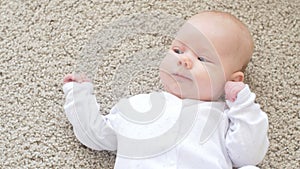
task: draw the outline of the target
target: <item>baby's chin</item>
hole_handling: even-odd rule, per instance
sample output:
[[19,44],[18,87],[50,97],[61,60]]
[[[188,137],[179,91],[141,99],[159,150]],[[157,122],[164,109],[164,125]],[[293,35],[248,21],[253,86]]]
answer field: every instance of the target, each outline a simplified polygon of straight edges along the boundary
[[162,85],[164,86],[164,90],[169,93],[179,98],[183,99],[182,94],[182,93],[176,91],[178,90],[172,90],[166,85]]

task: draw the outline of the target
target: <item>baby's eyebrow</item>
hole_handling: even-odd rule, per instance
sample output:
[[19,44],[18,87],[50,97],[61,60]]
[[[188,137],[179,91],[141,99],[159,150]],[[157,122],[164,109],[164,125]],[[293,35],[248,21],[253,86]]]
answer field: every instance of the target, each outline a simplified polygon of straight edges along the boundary
[[172,45],[176,45],[181,44],[179,45],[183,45],[185,44],[180,41],[176,39],[174,39]]
[[195,50],[192,50],[194,49],[190,47],[183,42],[179,41],[181,40],[176,40],[176,42],[177,44],[172,45],[175,46],[181,46],[179,45],[183,46],[184,49],[188,48],[189,49],[193,52],[195,56],[199,57],[200,56],[198,52],[198,55]]

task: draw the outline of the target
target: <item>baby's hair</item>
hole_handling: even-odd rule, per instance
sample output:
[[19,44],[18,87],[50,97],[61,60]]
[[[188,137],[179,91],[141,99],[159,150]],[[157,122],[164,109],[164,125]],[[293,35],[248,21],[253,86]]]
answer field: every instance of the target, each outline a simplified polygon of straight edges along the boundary
[[243,35],[243,37],[246,37],[246,40],[245,49],[249,51],[250,52],[245,52],[248,53],[250,54],[246,56],[239,56],[245,58],[243,65],[240,71],[244,72],[248,64],[249,63],[253,53],[254,47],[254,42],[251,33],[246,25],[235,16],[227,12],[212,10],[208,10],[210,11],[203,11],[198,14],[203,14],[207,13],[208,14],[212,14],[216,15],[220,17],[223,17],[223,19],[234,22],[240,29]]

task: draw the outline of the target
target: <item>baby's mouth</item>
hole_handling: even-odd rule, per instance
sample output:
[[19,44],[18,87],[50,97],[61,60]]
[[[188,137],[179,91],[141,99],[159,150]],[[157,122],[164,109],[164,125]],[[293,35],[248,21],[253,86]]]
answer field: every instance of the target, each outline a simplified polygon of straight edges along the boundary
[[176,73],[172,73],[172,76],[176,79],[183,80],[187,80],[192,81],[192,79],[186,76]]

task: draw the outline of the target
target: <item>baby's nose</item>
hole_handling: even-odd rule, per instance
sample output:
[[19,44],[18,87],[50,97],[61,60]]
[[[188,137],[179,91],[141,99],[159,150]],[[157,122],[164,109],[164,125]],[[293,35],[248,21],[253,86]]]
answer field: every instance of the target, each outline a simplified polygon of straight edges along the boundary
[[191,59],[189,57],[185,56],[180,56],[178,62],[177,66],[178,65],[179,66],[183,66],[187,69],[191,69],[193,67],[193,63]]

